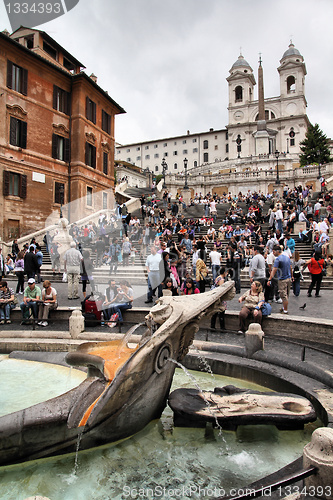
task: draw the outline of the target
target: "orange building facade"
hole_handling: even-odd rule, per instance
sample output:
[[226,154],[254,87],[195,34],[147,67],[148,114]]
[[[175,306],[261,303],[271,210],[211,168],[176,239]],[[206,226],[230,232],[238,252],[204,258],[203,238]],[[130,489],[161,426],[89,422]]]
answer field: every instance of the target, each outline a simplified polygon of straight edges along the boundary
[[126,112],[108,94],[97,85],[95,76],[88,77],[82,70],[84,66],[44,32],[21,27],[11,35],[0,32],[0,184],[0,235],[4,241],[44,228],[46,219],[53,213],[59,214],[61,207],[64,215],[71,223],[104,208],[113,208],[115,128],[115,115]]

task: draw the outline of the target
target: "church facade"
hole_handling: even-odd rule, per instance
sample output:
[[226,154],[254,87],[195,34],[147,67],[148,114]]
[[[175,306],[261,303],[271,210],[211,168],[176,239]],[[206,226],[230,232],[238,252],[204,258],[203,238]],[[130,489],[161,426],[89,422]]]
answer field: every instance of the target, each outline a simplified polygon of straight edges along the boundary
[[258,73],[258,99],[254,99],[256,80],[253,69],[241,54],[231,68],[227,77],[229,102],[228,109],[228,124],[226,128],[193,134],[188,132],[182,136],[163,138],[150,141],[125,145],[116,144],[116,160],[126,161],[156,174],[162,174],[162,162],[164,157],[168,174],[178,174],[184,172],[184,159],[187,159],[188,170],[213,171],[218,166],[221,172],[233,171],[235,161],[239,165],[241,159],[249,169],[248,164],[263,158],[274,158],[277,150],[284,157],[288,157],[290,166],[297,167],[300,150],[300,142],[304,139],[309,122],[306,112],[305,84],[306,68],[303,57],[292,42],[283,54],[277,69],[280,81],[280,96],[264,98],[263,70],[260,62]]

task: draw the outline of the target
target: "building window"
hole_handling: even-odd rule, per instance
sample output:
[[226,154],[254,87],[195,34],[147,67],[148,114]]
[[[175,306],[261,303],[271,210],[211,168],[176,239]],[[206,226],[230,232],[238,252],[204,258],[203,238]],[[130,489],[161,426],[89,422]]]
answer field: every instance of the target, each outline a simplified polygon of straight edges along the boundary
[[140,161],[141,160],[141,156],[137,156],[136,159],[136,161]]
[[167,147],[167,143],[164,143],[163,146],[166,147]]
[[85,144],[85,164],[95,169],[96,167],[96,147],[91,144],[87,142]]
[[86,117],[87,119],[95,124],[96,124],[96,103],[94,102],[87,96],[86,99]]
[[131,163],[131,157],[128,157],[126,161],[129,163]]
[[145,147],[145,150],[148,150],[149,148],[149,146],[147,144]]
[[130,153],[130,148],[129,148],[125,151],[128,153]]
[[197,153],[198,152],[198,148],[193,148],[193,153]]
[[194,161],[194,167],[197,167],[197,161]]
[[204,140],[203,143],[203,149],[208,149],[208,140]]
[[216,136],[215,134],[215,140],[219,139],[218,138],[217,134]]
[[155,166],[155,172],[158,172],[159,168],[158,166]]
[[241,86],[237,86],[235,89],[235,101],[237,102],[241,102],[243,99],[243,88]]
[[65,187],[63,183],[55,182],[54,195],[54,203],[62,205],[64,204],[64,193]]
[[27,176],[25,175],[7,171],[3,171],[3,196],[17,196],[24,199],[26,198],[27,188]]
[[87,206],[92,206],[92,195],[93,189],[91,187],[87,187],[87,194],[86,198],[87,202]]
[[154,154],[154,158],[159,158],[159,154],[157,153],[158,154]]
[[183,140],[183,144],[186,144],[187,141],[185,140]]
[[74,73],[75,69],[75,64],[74,64],[70,61],[67,58],[63,57],[63,65],[66,69],[72,73]]
[[194,137],[192,140],[193,143],[196,143],[197,141],[196,137],[195,139]]
[[26,149],[27,145],[27,123],[11,116],[10,119],[10,141],[9,141],[11,145]]
[[103,110],[102,111],[102,130],[108,134],[112,133],[111,132],[111,116]]
[[174,156],[178,155],[178,153],[179,152],[175,151],[173,153]]
[[164,155],[166,157],[168,157],[168,152],[165,152]]
[[107,193],[103,192],[103,209],[107,209],[107,197],[108,199]]
[[27,96],[27,89],[28,71],[25,69],[15,64],[8,60],[7,63],[7,87],[20,93]]
[[174,145],[177,145],[177,141],[174,141]]
[[293,76],[289,76],[287,79],[287,93],[295,93],[296,87],[295,81],[295,77]]
[[228,130],[226,130],[226,140],[228,140]]
[[69,162],[70,160],[70,143],[68,138],[63,137],[53,133],[52,138],[52,158],[60,160],[65,162]]
[[138,147],[137,146],[136,151],[140,151],[140,147]]
[[53,88],[53,109],[57,110],[64,113],[68,115],[70,114],[70,93],[54,85]]
[[208,158],[208,153],[204,153],[203,158],[203,162],[207,163],[209,160],[208,161],[209,156]]
[[159,147],[158,146],[156,143],[154,146],[155,149]]
[[178,167],[177,163],[174,163],[174,169],[175,171]]
[[145,158],[147,160],[151,159],[150,158],[150,155],[146,155]]
[[183,149],[183,154],[188,154],[188,150],[186,148],[184,151]]
[[229,144],[226,144],[226,153],[229,153]]
[[57,50],[55,49],[50,45],[47,42],[43,41],[43,50],[55,60],[57,60]]
[[108,168],[109,158],[109,154],[107,152],[103,152],[103,173],[106,175],[108,175]]

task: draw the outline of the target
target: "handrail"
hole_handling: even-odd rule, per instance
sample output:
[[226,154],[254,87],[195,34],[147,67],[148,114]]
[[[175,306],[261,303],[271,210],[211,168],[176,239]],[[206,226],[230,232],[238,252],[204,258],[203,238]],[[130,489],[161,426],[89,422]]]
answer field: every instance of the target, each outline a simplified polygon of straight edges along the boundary
[[259,488],[252,489],[249,487],[245,487],[245,493],[235,496],[218,497],[214,500],[238,500],[248,498],[256,498],[264,495],[264,493],[268,491],[271,492],[289,485],[299,481],[316,473],[318,469],[313,466],[311,466],[306,469],[303,469],[287,476],[279,481],[263,486]]

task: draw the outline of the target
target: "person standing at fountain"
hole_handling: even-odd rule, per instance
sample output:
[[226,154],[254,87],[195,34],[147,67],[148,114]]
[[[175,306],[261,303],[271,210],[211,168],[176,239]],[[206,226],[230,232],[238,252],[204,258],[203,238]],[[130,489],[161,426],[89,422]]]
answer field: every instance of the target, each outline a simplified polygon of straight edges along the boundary
[[148,288],[147,299],[145,303],[153,303],[153,297],[158,286],[161,291],[161,285],[162,281],[160,273],[160,263],[162,256],[157,251],[156,247],[153,244],[151,247],[151,254],[147,257],[145,265],[147,269],[148,275]]
[[272,279],[276,276],[278,280],[278,287],[279,293],[283,303],[283,308],[280,309],[280,312],[284,314],[288,314],[288,306],[292,277],[292,268],[290,258],[284,252],[283,254],[281,248],[278,244],[273,247],[273,253],[276,258],[274,262],[272,271],[270,273],[269,279],[266,285],[270,286]]
[[264,301],[264,295],[262,286],[259,281],[253,281],[251,284],[251,288],[246,292],[239,298],[239,303],[245,302],[239,314],[239,334],[245,333],[246,327],[246,320],[249,316],[253,318],[254,322],[261,324],[262,320],[262,315],[261,306],[260,302]]
[[38,325],[45,327],[48,326],[48,321],[49,311],[56,309],[58,305],[57,300],[57,293],[55,289],[51,286],[51,282],[49,280],[45,280],[43,284],[42,297],[43,303],[39,304],[38,313]]
[[80,268],[83,257],[80,251],[76,249],[76,245],[74,241],[70,245],[70,249],[67,250],[64,255],[64,269],[67,273],[68,285],[68,299],[70,300],[79,298],[78,292],[80,272]]
[[22,312],[23,320],[20,324],[28,324],[29,316],[30,309],[36,322],[37,322],[38,308],[38,304],[41,299],[41,289],[35,285],[35,279],[30,277],[28,281],[28,285],[24,292],[24,297],[23,301],[20,306]]
[[15,306],[15,297],[13,289],[9,288],[6,281],[1,281],[0,284],[0,324],[4,324],[6,322],[7,324],[11,323],[10,316],[11,311]]

